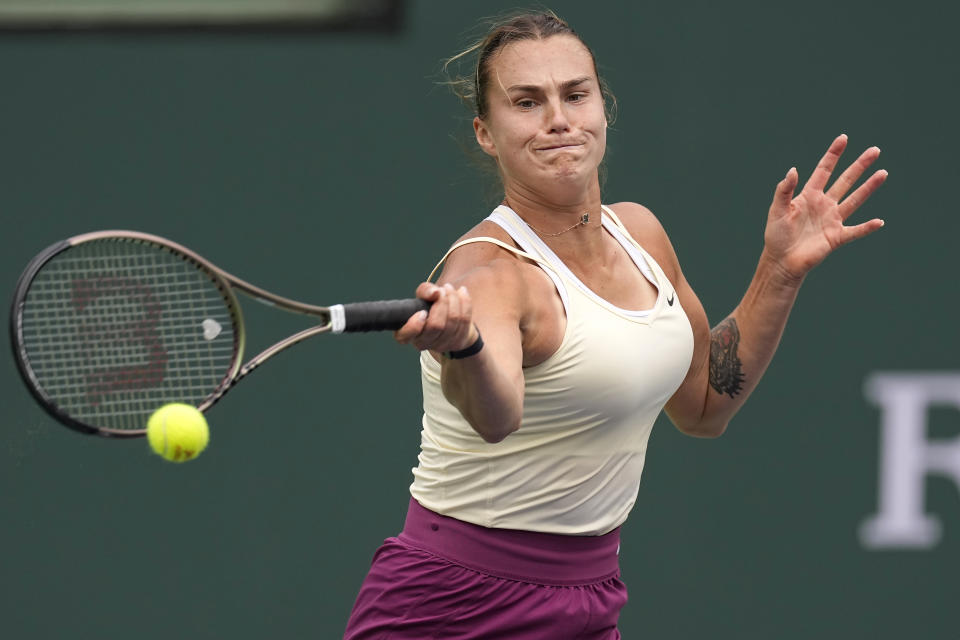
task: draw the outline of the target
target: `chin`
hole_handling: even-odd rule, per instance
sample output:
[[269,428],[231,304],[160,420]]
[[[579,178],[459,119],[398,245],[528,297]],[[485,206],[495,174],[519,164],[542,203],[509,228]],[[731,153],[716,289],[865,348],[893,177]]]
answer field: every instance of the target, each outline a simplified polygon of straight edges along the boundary
[[585,193],[590,190],[591,185],[598,180],[597,173],[583,172],[570,170],[555,173],[543,182],[542,192],[551,200],[560,203],[576,202],[582,200]]
[[597,167],[593,165],[586,166],[580,163],[564,163],[553,168],[552,175],[555,180],[572,181],[588,180],[592,176],[597,175]]

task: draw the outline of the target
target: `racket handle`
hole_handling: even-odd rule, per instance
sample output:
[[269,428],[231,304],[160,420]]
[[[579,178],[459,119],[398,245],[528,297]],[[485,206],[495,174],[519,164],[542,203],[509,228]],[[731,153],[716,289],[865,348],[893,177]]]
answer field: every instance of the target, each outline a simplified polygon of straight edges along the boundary
[[330,308],[333,333],[350,332],[362,332],[388,330],[396,330],[403,326],[411,316],[420,311],[429,309],[432,304],[422,299],[410,299],[364,302],[336,305]]

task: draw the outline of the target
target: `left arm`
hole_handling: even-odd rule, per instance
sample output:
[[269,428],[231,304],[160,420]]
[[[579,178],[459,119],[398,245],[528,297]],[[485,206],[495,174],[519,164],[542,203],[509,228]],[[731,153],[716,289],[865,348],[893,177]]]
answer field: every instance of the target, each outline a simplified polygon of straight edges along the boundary
[[883,220],[875,219],[853,226],[843,224],[886,179],[887,171],[877,171],[848,196],[849,191],[881,152],[876,146],[868,149],[827,189],[827,184],[847,143],[846,135],[834,140],[800,193],[794,196],[798,181],[798,171],[793,167],[778,185],[769,211],[763,251],[755,274],[742,300],[730,315],[709,331],[702,306],[676,264],[678,296],[693,325],[695,340],[693,361],[684,382],[664,408],[679,430],[692,435],[711,437],[720,435],[756,386],[773,357],[800,287],[807,273],[840,246],[871,233],[883,226]]

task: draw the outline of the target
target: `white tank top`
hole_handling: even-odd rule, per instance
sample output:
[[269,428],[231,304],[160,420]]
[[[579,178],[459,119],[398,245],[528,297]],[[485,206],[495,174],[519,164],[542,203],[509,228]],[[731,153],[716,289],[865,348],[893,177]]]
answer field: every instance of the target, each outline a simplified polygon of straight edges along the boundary
[[566,329],[558,350],[541,364],[523,369],[525,392],[521,427],[495,445],[484,441],[443,394],[440,385],[440,366],[427,351],[420,357],[424,403],[419,464],[413,471],[412,495],[424,508],[481,526],[574,535],[603,535],[623,523],[636,500],[651,428],[664,405],[683,381],[692,359],[693,332],[672,285],[656,262],[634,241],[612,211],[604,206],[603,227],[617,240],[659,292],[655,305],[646,311],[621,310],[589,290],[511,208],[499,206],[488,219],[502,227],[523,249],[523,253],[493,238],[472,238],[452,247],[451,251],[468,242],[492,242],[538,262],[553,280],[562,299],[567,318]]

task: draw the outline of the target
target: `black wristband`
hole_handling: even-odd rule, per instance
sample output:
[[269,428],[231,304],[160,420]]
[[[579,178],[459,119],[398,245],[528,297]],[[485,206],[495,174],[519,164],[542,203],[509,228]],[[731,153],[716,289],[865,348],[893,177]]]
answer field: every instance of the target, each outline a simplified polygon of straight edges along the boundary
[[463,359],[474,355],[480,351],[484,345],[483,341],[478,328],[477,330],[478,336],[475,342],[471,345],[463,349],[455,351],[444,352],[444,357],[451,359]]

